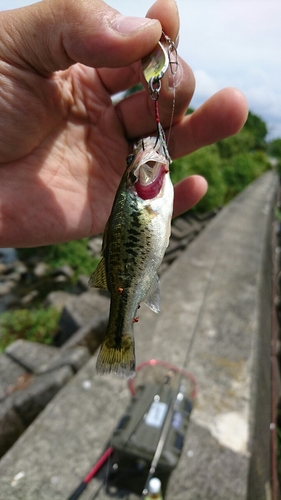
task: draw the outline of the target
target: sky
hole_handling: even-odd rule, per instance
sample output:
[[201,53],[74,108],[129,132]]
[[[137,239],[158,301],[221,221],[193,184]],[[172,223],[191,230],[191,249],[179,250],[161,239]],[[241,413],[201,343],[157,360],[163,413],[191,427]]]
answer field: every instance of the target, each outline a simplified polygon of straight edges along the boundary
[[[251,111],[260,116],[266,123],[269,131],[268,140],[281,136],[281,0],[177,0],[181,22],[179,53],[193,69],[196,80],[196,87],[191,106],[196,108],[217,91],[225,87],[231,86],[239,89],[245,94]],[[107,3],[125,15],[143,17],[153,2],[152,0],[107,0]],[[27,5],[35,2],[31,0],[0,0],[0,10],[12,9]]]

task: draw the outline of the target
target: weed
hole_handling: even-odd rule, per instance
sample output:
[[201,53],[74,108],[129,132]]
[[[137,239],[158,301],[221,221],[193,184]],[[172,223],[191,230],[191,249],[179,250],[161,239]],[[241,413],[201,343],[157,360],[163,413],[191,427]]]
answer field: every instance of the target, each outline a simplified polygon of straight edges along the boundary
[[49,308],[29,309],[23,309],[12,311],[7,311],[2,313],[0,319],[0,351],[2,351],[12,342],[20,338],[25,340],[34,341],[46,344],[51,344],[55,332],[57,328],[57,322],[60,314],[54,307],[47,307]]

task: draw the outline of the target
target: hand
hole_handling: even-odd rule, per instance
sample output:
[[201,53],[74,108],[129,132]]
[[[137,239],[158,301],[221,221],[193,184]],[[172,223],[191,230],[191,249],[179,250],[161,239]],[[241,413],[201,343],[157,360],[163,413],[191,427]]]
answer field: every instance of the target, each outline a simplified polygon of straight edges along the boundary
[[[162,29],[172,40],[176,39],[179,28],[178,14],[174,0],[157,0],[146,16],[151,19],[127,18],[100,0],[45,0],[25,8],[0,13],[0,247],[9,246],[13,247],[46,245],[81,238],[103,231],[133,140],[155,132],[154,107],[146,89],[113,106],[111,96],[138,83],[141,78],[140,59],[152,51],[161,36]],[[176,79],[176,105],[169,147],[172,158],[180,157],[238,131],[246,120],[247,108],[244,96],[235,89],[226,89],[216,94],[190,116],[184,116],[194,90],[194,79],[191,69],[181,60]],[[192,176],[175,187],[175,214],[183,212],[196,203],[206,191],[206,181],[198,176]],[[174,91],[169,86],[169,76],[164,76],[159,103],[160,116],[163,127],[169,128]]]

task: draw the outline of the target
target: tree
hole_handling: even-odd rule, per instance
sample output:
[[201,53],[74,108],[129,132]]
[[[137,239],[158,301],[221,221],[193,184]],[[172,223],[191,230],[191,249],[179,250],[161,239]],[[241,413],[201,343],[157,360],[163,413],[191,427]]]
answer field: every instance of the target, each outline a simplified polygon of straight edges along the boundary
[[277,158],[281,158],[281,139],[279,138],[270,142],[268,145],[267,151],[269,155]]
[[248,117],[243,129],[248,131],[252,134],[255,139],[254,149],[255,148],[265,148],[265,138],[268,132],[268,130],[265,122],[258,116],[249,111]]
[[203,212],[210,210],[215,207],[223,205],[226,191],[226,187],[222,173],[221,164],[221,160],[218,153],[216,145],[211,145],[198,150],[190,155],[173,162],[171,166],[171,178],[173,183],[177,182],[187,175],[198,174],[202,175],[208,181],[208,191],[204,197],[196,206],[196,211]]

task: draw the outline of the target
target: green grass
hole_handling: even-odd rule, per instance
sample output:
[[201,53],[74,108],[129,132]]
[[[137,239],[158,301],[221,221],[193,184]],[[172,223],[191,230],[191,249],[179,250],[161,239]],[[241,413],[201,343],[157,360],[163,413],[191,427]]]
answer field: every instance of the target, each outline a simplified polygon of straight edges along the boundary
[[72,241],[66,243],[36,248],[18,249],[19,257],[22,258],[26,258],[35,254],[49,266],[51,271],[67,263],[73,269],[74,273],[73,280],[76,280],[80,274],[85,274],[90,276],[99,262],[99,259],[93,257],[90,253],[87,247],[89,239],[85,238],[80,240]]
[[0,351],[2,351],[12,342],[18,339],[22,339],[47,344],[52,344],[53,336],[57,328],[57,324],[60,314],[54,307],[47,307],[49,308],[27,309],[22,309],[3,312],[0,317]]

